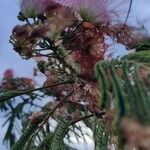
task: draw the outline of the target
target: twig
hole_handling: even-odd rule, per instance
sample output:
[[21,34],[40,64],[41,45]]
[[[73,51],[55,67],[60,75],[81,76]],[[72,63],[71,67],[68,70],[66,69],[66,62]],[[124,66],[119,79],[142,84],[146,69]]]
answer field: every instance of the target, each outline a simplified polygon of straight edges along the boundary
[[130,0],[129,8],[127,14],[123,27],[124,28],[128,20],[130,14],[133,1],[134,0]]
[[30,90],[16,91],[5,92],[4,94],[0,95],[0,103],[1,103],[7,100],[15,97],[18,96],[25,94],[28,94],[36,91],[45,89],[57,86],[64,84],[73,83],[73,81],[65,81],[67,82],[58,83],[53,85],[47,86],[42,87]]

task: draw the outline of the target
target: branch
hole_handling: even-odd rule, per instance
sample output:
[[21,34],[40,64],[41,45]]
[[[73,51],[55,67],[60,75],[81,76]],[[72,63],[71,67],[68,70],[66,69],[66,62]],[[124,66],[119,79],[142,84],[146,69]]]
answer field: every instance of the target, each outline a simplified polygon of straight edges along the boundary
[[[24,146],[31,136],[37,129],[39,126],[39,124],[43,125],[50,116],[54,113],[56,109],[60,107],[67,98],[72,95],[74,91],[71,91],[68,95],[61,100],[54,108],[54,109],[49,112],[42,115],[38,117],[36,121],[29,126],[28,128],[23,134],[20,138],[12,148],[12,150],[18,150],[23,149]],[[45,121],[44,122],[44,123],[41,122]]]
[[45,89],[57,86],[64,84],[73,83],[73,81],[67,81],[65,82],[59,83],[52,85],[48,86],[44,86],[39,88],[28,90],[13,91],[5,92],[1,94],[0,95],[0,103],[4,102],[10,99],[24,94],[28,94],[33,92]]
[[129,8],[127,14],[123,27],[124,28],[128,20],[130,12],[131,12],[131,8],[132,6],[133,0],[130,0]]

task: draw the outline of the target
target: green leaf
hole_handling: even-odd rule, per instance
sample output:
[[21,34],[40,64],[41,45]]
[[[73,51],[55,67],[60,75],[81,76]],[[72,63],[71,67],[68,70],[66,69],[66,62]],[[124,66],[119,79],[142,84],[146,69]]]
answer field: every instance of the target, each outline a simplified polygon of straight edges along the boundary
[[30,138],[35,131],[36,131],[38,126],[39,126],[39,122],[40,123],[43,121],[44,115],[40,117],[39,117],[36,122],[32,124],[27,128],[23,134],[15,144],[13,145],[12,150],[18,150],[23,149],[26,143]]
[[[112,126],[112,132],[116,133],[116,134],[118,138],[118,144],[122,149],[122,137],[121,126],[120,126],[122,119],[126,117],[134,119],[145,125],[150,125],[150,117],[149,119],[150,113],[149,109],[150,107],[150,95],[149,97],[150,89],[150,51],[142,51],[144,52],[139,52],[131,54],[125,56],[119,60],[103,61],[96,64],[95,71],[96,77],[99,83],[100,89],[102,96],[100,100],[101,106],[102,107],[108,111],[113,107],[115,111],[114,115],[114,119],[115,123],[113,128]],[[142,72],[141,68],[144,68],[146,72]],[[102,146],[97,146],[101,149],[102,149]],[[119,74],[118,72],[119,69]]]
[[95,146],[95,150],[107,150],[109,139],[109,135],[105,130],[105,124],[103,120],[100,120],[96,125],[94,134]]
[[59,150],[61,149],[63,144],[63,140],[65,136],[69,130],[69,126],[71,125],[72,121],[71,117],[67,116],[68,117],[62,118],[64,119],[60,122],[55,130],[53,139],[52,140],[51,146],[50,150]]

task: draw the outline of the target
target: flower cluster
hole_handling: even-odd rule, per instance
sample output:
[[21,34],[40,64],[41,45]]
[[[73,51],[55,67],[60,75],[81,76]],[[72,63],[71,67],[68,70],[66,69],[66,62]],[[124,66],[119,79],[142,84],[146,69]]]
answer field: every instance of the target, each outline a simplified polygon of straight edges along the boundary
[[[120,2],[115,0],[68,0],[68,6],[72,8],[72,10],[78,13],[84,21],[92,22],[93,23],[97,23],[97,22],[106,24],[111,22],[118,14],[115,13],[117,9],[116,8],[116,7],[121,1]],[[66,2],[60,1],[60,4],[66,5]]]
[[33,89],[35,88],[35,84],[33,80],[31,78],[23,77],[14,77],[14,74],[12,69],[7,69],[4,73],[3,79],[2,80],[0,84],[0,91],[1,91],[5,92],[3,91],[20,90]]
[[[71,84],[66,84],[51,88],[48,89],[49,92],[55,94],[58,99],[73,90],[74,94],[70,97],[69,101],[80,103],[87,103],[90,110],[97,109],[100,95],[94,74],[94,66],[97,62],[105,59],[105,56],[109,46],[106,41],[107,36],[108,37],[127,46],[132,43],[132,39],[131,34],[133,27],[121,23],[123,15],[121,12],[122,4],[123,0],[52,0],[21,0],[21,12],[19,18],[23,21],[27,22],[23,25],[16,26],[13,30],[10,42],[14,45],[14,50],[20,54],[24,59],[33,58],[37,61],[37,68],[45,75],[47,79],[43,85],[49,86],[59,81],[64,81],[72,79],[75,83]],[[38,57],[43,57],[43,61],[38,61]],[[138,30],[138,28],[134,28],[134,32]],[[8,79],[12,75],[8,73]],[[127,0],[125,3],[128,4]]]
[[48,8],[52,8],[57,6],[58,4],[51,0],[21,0],[20,6],[21,4],[21,10],[25,16],[26,17],[33,17],[40,14],[44,13]]

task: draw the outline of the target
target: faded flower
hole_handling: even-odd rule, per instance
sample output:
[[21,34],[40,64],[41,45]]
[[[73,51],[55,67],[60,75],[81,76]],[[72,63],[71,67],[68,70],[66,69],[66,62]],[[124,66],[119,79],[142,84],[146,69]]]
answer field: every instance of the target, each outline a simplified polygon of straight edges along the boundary
[[21,0],[20,6],[21,4],[21,10],[25,16],[26,17],[33,17],[37,16],[37,15],[45,12],[46,10],[47,9],[52,7],[52,8],[56,6],[57,4],[56,5],[55,1],[51,0]]
[[132,147],[143,150],[149,150],[150,146],[150,128],[140,124],[140,123],[137,122],[137,121],[125,118],[124,120],[123,118],[122,124],[121,124],[124,136],[126,143],[128,149]]

